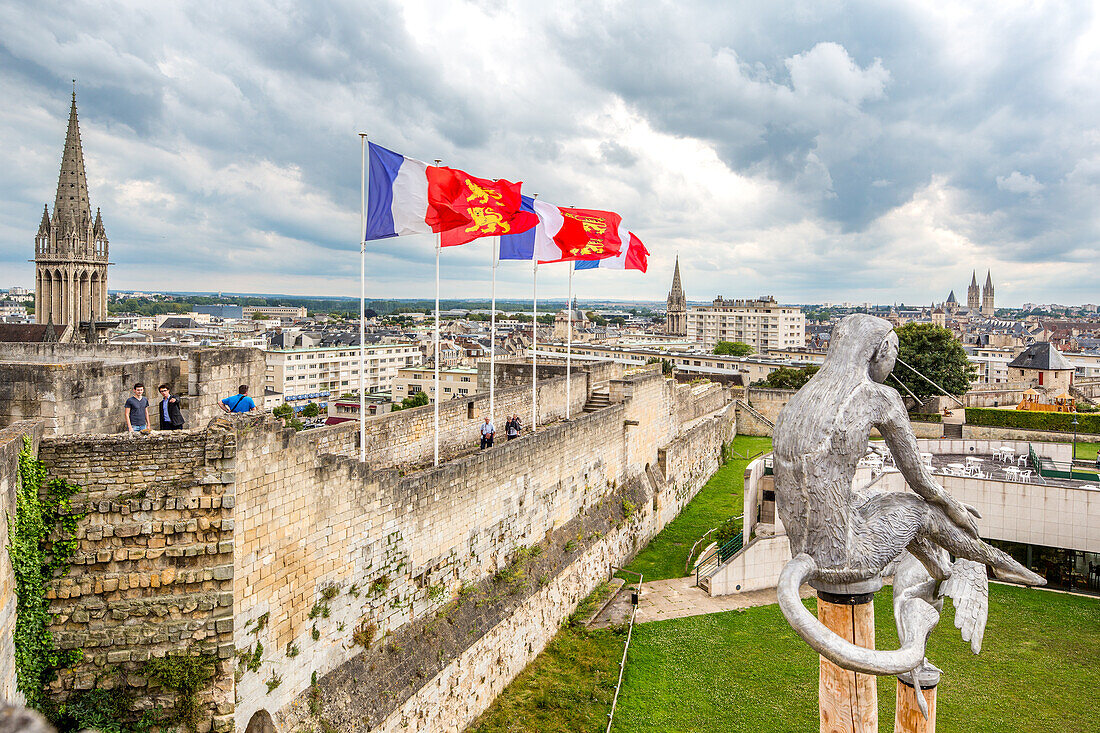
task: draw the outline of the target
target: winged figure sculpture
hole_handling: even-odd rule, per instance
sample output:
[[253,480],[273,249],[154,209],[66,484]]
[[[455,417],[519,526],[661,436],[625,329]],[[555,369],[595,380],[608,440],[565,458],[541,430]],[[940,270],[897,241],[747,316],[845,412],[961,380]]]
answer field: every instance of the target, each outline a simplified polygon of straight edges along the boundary
[[[867,674],[898,676],[917,687],[935,684],[939,671],[925,659],[926,641],[939,620],[944,596],[953,598],[956,623],[976,654],[980,650],[988,609],[987,566],[1000,578],[1029,585],[1043,585],[1044,579],[978,537],[977,511],[957,501],[939,484],[921,460],[908,415],[897,391],[882,384],[895,366],[899,342],[888,321],[859,313],[844,318],[834,330],[826,359],[820,371],[792,397],[777,418],[773,441],[776,507],[788,534],[793,558],[782,571],[777,590],[781,609],[794,630],[816,651],[842,668]],[[847,595],[875,592],[891,574],[894,578],[894,612],[901,647],[896,650],[874,650],[855,645],[827,628],[803,606],[797,592],[804,581],[822,592]],[[866,452],[872,428],[879,431],[912,492],[853,486],[857,465]]]

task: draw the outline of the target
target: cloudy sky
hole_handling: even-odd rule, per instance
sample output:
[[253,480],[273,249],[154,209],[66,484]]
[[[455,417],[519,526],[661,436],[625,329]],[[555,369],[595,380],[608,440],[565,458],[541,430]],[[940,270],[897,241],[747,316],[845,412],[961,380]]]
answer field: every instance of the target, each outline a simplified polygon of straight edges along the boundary
[[[114,3],[0,2],[0,287],[33,282],[33,239],[44,202],[52,206],[74,76],[93,207],[101,206],[111,243],[111,288],[357,295],[360,133],[413,158],[436,159],[484,177],[510,177],[552,203],[618,210],[652,253],[649,274],[590,271],[575,276],[581,298],[660,299],[667,293],[677,251],[689,299],[773,294],[782,302],[943,300],[951,287],[963,301],[972,270],[992,269],[999,304],[1100,302],[1100,73],[1100,21],[1088,3],[798,2],[449,2],[401,1]],[[430,297],[434,256],[432,236],[414,236],[369,244],[366,286],[371,297]],[[443,252],[443,297],[488,296],[490,245],[484,240]],[[498,295],[530,297],[530,267],[504,262],[498,272]],[[560,264],[539,270],[540,298],[565,295],[565,269]]]

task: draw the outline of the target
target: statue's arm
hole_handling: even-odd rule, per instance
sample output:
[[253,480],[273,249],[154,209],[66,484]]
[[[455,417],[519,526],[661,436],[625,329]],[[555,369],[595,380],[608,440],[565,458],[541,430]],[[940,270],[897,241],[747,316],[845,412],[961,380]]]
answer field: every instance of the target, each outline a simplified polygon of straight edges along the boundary
[[929,502],[941,506],[951,520],[965,530],[977,535],[977,526],[966,507],[952,496],[937,482],[921,460],[918,446],[909,421],[908,415],[900,398],[894,390],[884,387],[879,395],[879,421],[874,424],[883,436],[890,450],[896,465],[914,491]]

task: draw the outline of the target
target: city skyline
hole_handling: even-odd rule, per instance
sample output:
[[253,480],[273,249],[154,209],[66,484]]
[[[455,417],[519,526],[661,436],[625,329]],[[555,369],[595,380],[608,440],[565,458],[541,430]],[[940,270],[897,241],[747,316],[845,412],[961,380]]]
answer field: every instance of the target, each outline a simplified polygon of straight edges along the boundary
[[[33,241],[43,202],[53,200],[74,75],[91,196],[103,210],[112,244],[112,290],[193,290],[197,282],[235,292],[358,293],[359,130],[405,154],[517,180],[549,201],[618,210],[653,253],[648,276],[599,271],[574,278],[580,299],[664,300],[677,251],[689,300],[774,294],[782,302],[928,302],[966,285],[972,270],[993,270],[999,304],[1096,301],[1096,191],[1095,78],[1095,16],[1061,8],[924,9],[914,6],[752,10],[692,9],[679,14],[650,3],[625,10],[552,12],[538,7],[463,5],[432,14],[425,3],[331,10],[195,7],[191,10],[84,10],[61,17],[30,8],[2,6],[0,88],[14,103],[0,115],[6,181],[0,185],[0,260],[12,285],[33,285]],[[431,293],[432,237],[422,235],[368,245],[368,298]],[[489,243],[481,240],[443,254],[443,298],[489,297]],[[498,297],[530,298],[530,268],[511,262],[498,269]],[[565,266],[540,268],[539,297],[565,297]],[[524,74],[499,76],[500,67],[521,61]],[[375,43],[370,28],[388,29],[387,44]],[[185,39],[165,47],[159,36]]]

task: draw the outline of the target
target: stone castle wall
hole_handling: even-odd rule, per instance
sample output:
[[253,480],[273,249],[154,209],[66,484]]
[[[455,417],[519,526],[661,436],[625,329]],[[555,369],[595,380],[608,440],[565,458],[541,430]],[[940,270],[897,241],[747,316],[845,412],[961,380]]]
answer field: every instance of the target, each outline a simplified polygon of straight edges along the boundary
[[199,701],[208,711],[201,729],[230,730],[233,704],[233,585],[235,432],[223,427],[211,430],[164,432],[139,440],[127,435],[44,437],[38,453],[53,478],[61,478],[79,485],[82,489],[73,499],[74,510],[89,512],[76,532],[79,544],[69,573],[52,581],[49,593],[55,642],[61,649],[84,649],[84,660],[60,674],[51,687],[58,700],[96,687],[136,696],[138,711],[151,707],[170,707],[175,696],[169,691],[149,689],[141,668],[152,655],[206,653],[218,659],[213,685],[202,693]]
[[[90,512],[79,524],[77,554],[70,572],[50,585],[53,631],[61,648],[84,648],[86,658],[56,680],[52,693],[61,700],[93,687],[115,689],[134,700],[135,710],[172,707],[173,693],[151,687],[141,671],[150,657],[201,652],[217,657],[216,677],[201,694],[202,730],[245,726],[258,710],[290,723],[315,671],[323,678],[380,649],[384,639],[409,638],[407,653],[387,647],[393,666],[372,703],[377,726],[427,693],[423,682],[450,665],[487,634],[522,633],[529,656],[538,653],[560,621],[599,579],[605,560],[622,562],[680,510],[717,467],[721,445],[733,435],[733,408],[702,413],[721,403],[722,388],[678,385],[650,370],[612,381],[613,405],[591,413],[581,412],[591,374],[573,374],[573,419],[564,423],[565,379],[540,383],[540,413],[547,422],[538,432],[431,468],[431,407],[368,420],[369,461],[359,464],[357,423],[295,433],[267,414],[226,417],[205,428],[138,437],[127,435],[46,436],[38,449],[53,478],[64,478],[82,487],[73,504]],[[506,604],[492,614],[482,608],[468,638],[454,639],[447,656],[413,633],[451,599],[460,600],[470,588],[492,582],[523,548],[551,541],[555,544],[537,588],[554,607]],[[443,445],[458,452],[471,445],[487,394],[442,404]],[[0,477],[3,496],[13,503],[17,435],[44,428],[24,423],[3,434]],[[521,385],[497,392],[498,412],[529,410],[530,388]],[[526,661],[511,656],[484,681],[484,704]],[[11,650],[0,644],[0,684],[14,685]],[[11,591],[0,597],[0,625],[12,623]],[[454,690],[439,710],[461,706]],[[0,589],[10,588],[10,577],[0,572]],[[431,669],[411,662],[431,658]]]
[[219,400],[236,393],[241,382],[250,385],[253,393],[262,392],[265,367],[262,352],[256,349],[232,348],[209,348],[143,344],[139,345],[0,343],[0,427],[23,419],[46,420],[46,435],[121,432],[125,427],[123,408],[134,383],[143,382],[150,402],[150,418],[153,428],[159,426],[157,385],[169,382],[181,397],[186,427],[200,427],[220,413]]

